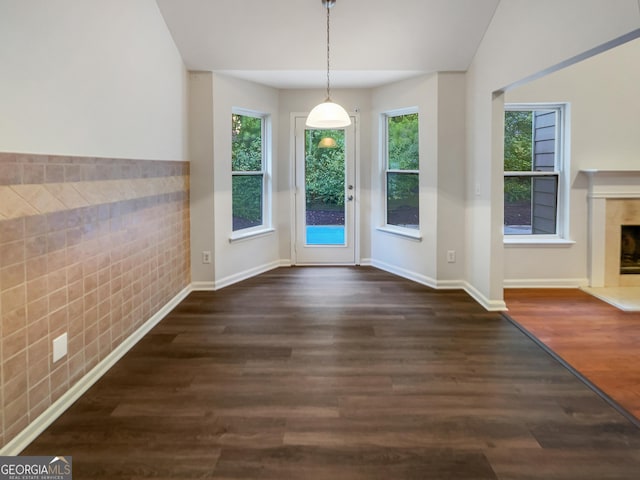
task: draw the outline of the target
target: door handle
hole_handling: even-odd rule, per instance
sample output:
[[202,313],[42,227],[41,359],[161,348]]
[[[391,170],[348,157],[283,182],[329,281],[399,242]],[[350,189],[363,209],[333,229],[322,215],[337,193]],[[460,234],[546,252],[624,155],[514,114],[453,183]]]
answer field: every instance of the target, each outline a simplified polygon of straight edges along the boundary
[[348,201],[353,201],[353,197],[354,199],[353,195],[349,195],[347,198]]

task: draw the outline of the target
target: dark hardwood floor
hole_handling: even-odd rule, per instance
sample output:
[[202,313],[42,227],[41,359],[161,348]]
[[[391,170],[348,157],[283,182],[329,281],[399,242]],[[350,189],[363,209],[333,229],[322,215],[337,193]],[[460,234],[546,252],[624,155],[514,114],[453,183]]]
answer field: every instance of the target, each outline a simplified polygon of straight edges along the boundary
[[224,479],[456,479],[572,479],[634,479],[640,471],[640,431],[625,419],[498,313],[488,313],[461,291],[435,291],[370,267],[348,268],[282,268],[219,291],[193,293],[27,449],[25,455],[72,455],[75,479],[207,478]]

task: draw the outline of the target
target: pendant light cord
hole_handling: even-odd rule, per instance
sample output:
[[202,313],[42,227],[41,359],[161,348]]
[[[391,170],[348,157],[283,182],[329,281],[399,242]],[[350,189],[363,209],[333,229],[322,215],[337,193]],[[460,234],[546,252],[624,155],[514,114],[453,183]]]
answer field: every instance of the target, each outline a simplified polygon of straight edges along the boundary
[[328,1],[326,5],[327,7],[327,101],[330,101],[330,9],[331,5]]

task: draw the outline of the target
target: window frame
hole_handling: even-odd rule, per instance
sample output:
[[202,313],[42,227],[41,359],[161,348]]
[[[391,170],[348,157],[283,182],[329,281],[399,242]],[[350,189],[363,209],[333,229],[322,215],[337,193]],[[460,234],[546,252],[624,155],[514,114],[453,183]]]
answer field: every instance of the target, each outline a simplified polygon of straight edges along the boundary
[[[389,174],[404,174],[417,175],[419,190],[420,188],[420,179],[421,175],[420,170],[420,133],[419,129],[420,121],[419,107],[408,107],[406,108],[390,110],[381,113],[380,118],[380,145],[382,197],[382,224],[377,230],[416,240],[422,240],[421,230],[422,226],[419,217],[417,228],[405,227],[388,223],[388,182]],[[418,115],[418,169],[414,170],[389,169],[389,120],[390,118],[414,114]],[[418,193],[418,200],[420,203],[420,193]]]
[[568,135],[567,131],[569,112],[569,103],[505,103],[503,112],[514,111],[552,111],[556,113],[554,161],[554,170],[546,172],[534,171],[505,171],[503,163],[503,193],[504,191],[504,179],[508,177],[557,177],[556,222],[555,234],[505,234],[503,225],[503,235],[504,243],[508,245],[547,244],[567,245],[575,243],[569,239],[569,195],[570,189],[568,172],[570,155]]
[[238,115],[261,119],[261,170],[249,171],[234,171],[232,163],[230,166],[231,172],[231,187],[233,186],[233,178],[244,176],[262,176],[262,196],[261,200],[262,210],[262,224],[233,231],[233,208],[234,204],[233,193],[233,188],[231,188],[231,234],[228,241],[233,242],[270,233],[275,230],[272,226],[272,178],[271,167],[272,163],[271,134],[272,130],[271,121],[271,114],[242,108],[232,107],[232,117]]

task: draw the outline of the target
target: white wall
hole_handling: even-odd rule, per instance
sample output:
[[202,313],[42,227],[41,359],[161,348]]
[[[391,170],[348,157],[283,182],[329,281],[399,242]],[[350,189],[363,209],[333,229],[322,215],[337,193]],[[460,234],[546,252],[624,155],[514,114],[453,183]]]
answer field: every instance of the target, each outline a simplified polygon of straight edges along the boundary
[[[437,265],[437,286],[459,286],[466,274],[465,269],[466,246],[465,239],[466,216],[465,183],[466,176],[465,165],[465,100],[466,78],[464,73],[439,73],[438,78],[438,122],[437,137],[438,159],[437,178],[438,184]],[[446,256],[449,250],[455,250],[456,263],[449,263]]]
[[[435,285],[437,274],[437,261],[436,256],[438,210],[437,212],[438,163],[438,75],[427,75],[377,88],[373,90],[371,122],[375,133],[372,139],[372,157],[374,164],[371,181],[373,186],[372,205],[373,230],[372,237],[372,257],[374,265],[426,284]],[[384,181],[382,173],[384,167],[381,163],[379,133],[381,117],[384,112],[417,106],[419,117],[420,181],[419,214],[421,241],[378,229],[384,226],[385,221],[384,208]]]
[[[291,236],[293,208],[292,203],[292,193],[294,185],[294,159],[291,140],[292,131],[291,118],[292,113],[305,115],[316,105],[325,99],[327,93],[322,90],[281,90],[279,109],[280,113],[278,142],[279,152],[278,162],[279,166],[277,179],[279,204],[278,217],[278,229],[280,233],[279,255],[284,264],[291,261]],[[350,114],[359,113],[358,129],[360,141],[356,147],[358,163],[357,168],[360,195],[357,201],[362,215],[360,219],[360,257],[368,262],[371,256],[371,241],[370,237],[371,223],[369,213],[371,209],[370,205],[371,189],[370,179],[371,159],[370,145],[371,141],[370,107],[371,101],[371,92],[367,89],[332,89],[331,94],[333,100],[342,105]]]
[[[452,73],[429,76],[397,83],[375,90],[335,90],[331,96],[350,112],[359,114],[358,172],[360,219],[360,258],[363,264],[372,263],[425,283],[442,286],[461,286],[464,275],[464,228],[465,224],[464,179],[464,114],[465,74]],[[325,97],[322,90],[276,90],[233,78],[207,73],[192,73],[190,86],[191,98],[191,137],[198,144],[191,147],[192,169],[191,203],[192,215],[192,263],[193,280],[211,286],[230,279],[243,278],[243,272],[260,271],[260,267],[278,261],[283,265],[291,262],[294,168],[291,115],[295,113],[304,115]],[[274,219],[275,234],[230,244],[231,209],[230,150],[229,119],[232,106],[274,113],[274,177]],[[418,242],[379,232],[374,229],[382,223],[378,146],[379,115],[382,111],[417,105],[423,115],[420,134],[423,153],[421,210],[425,227],[423,242]],[[201,250],[214,250],[214,268],[201,264]],[[446,262],[446,251],[456,250],[458,261],[454,264]],[[277,239],[277,254],[272,253],[272,239]],[[212,110],[203,105],[209,102],[214,101]],[[213,114],[213,124],[206,119]],[[271,103],[278,98],[277,108]]]
[[0,151],[13,152],[165,160],[186,160],[187,79],[184,65],[155,1],[151,0],[32,0],[26,1],[0,0]]
[[[372,187],[371,206],[372,230],[371,255],[373,265],[426,284],[434,284],[437,273],[436,259],[437,201],[437,171],[438,79],[437,75],[428,75],[395,83],[374,89],[372,97],[371,128],[371,150],[372,154],[371,183]],[[420,191],[419,208],[420,228],[420,240],[380,230],[385,224],[384,199],[384,166],[382,157],[381,128],[382,115],[386,112],[413,107],[417,108],[419,122],[418,141],[420,145]]]
[[635,40],[522,86],[509,91],[505,95],[505,101],[511,103],[566,102],[570,104],[570,122],[567,129],[571,139],[570,175],[570,239],[576,242],[573,246],[540,248],[524,247],[505,247],[505,285],[557,285],[586,284],[588,275],[587,242],[587,191],[586,178],[578,171],[589,168],[614,169],[640,169],[640,40]]
[[[189,142],[190,174],[190,241],[192,282],[197,286],[213,288],[215,257],[213,257],[215,228],[214,221],[214,161],[213,138],[213,75],[209,72],[189,72]],[[212,254],[212,264],[202,264],[202,254],[205,250]]]
[[503,210],[502,189],[502,135],[503,97],[496,92],[523,79],[558,66],[566,61],[640,28],[640,13],[637,0],[621,0],[614,2],[607,0],[538,0],[534,3],[528,0],[503,0],[499,5],[468,72],[467,82],[467,195],[469,208],[467,213],[467,279],[476,298],[489,309],[504,309],[502,298],[504,267],[502,237]]
[[[217,288],[238,281],[279,265],[278,246],[278,238],[281,232],[277,231],[231,243],[230,238],[232,234],[232,187],[231,152],[232,148],[231,129],[232,110],[235,107],[267,114],[271,116],[272,172],[273,179],[278,177],[278,145],[275,140],[278,136],[278,108],[279,94],[276,89],[220,75],[213,74],[213,191],[214,201],[211,222],[215,222],[214,243],[215,271],[215,283]],[[277,208],[274,201],[273,216],[273,225],[278,223]],[[198,228],[192,224],[192,229]]]
[[[290,113],[306,113],[324,98],[322,90],[278,90],[253,83],[207,72],[191,72],[189,81],[191,183],[191,230],[192,280],[198,288],[217,288],[249,277],[272,267],[290,264],[292,219],[293,159],[290,149],[291,140]],[[261,236],[230,242],[232,232],[231,195],[231,114],[234,107],[271,114],[272,137],[273,221],[274,232]],[[341,103],[349,110],[369,110],[370,94],[367,90],[332,91],[334,100]],[[362,142],[360,168],[367,174],[363,182],[363,211],[369,212],[369,123],[366,119],[361,125],[366,142]],[[362,224],[363,252],[370,254],[368,239],[369,220],[365,218]],[[202,265],[202,254],[204,250],[213,252],[212,265]]]
[[[464,239],[465,219],[465,101],[465,75],[461,73],[440,73],[416,78],[381,87],[373,91],[372,121],[374,133],[372,140],[372,183],[374,187],[372,197],[373,232],[372,237],[372,264],[434,287],[464,287],[465,245]],[[420,125],[419,137],[420,147],[420,241],[379,230],[384,225],[384,189],[378,132],[380,125],[380,115],[390,110],[418,106]],[[454,250],[457,262],[451,264],[447,260],[448,250]]]
[[572,174],[576,174],[579,168],[640,169],[640,39],[636,39],[530,83],[508,91],[505,95],[505,102],[519,102],[528,99],[535,101],[553,101],[562,99],[571,103]]

